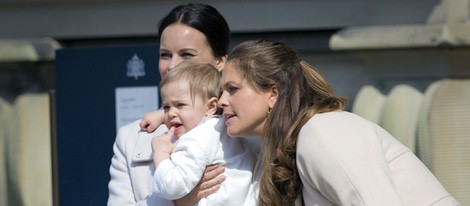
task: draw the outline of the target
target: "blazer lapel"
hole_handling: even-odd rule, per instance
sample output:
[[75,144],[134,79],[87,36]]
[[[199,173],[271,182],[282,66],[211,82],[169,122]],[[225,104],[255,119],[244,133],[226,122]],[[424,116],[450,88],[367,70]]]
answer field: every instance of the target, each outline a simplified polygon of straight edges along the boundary
[[153,161],[153,155],[151,143],[153,137],[162,135],[163,134],[168,131],[168,130],[165,125],[161,125],[161,126],[157,128],[154,132],[150,133],[148,133],[144,131],[140,131],[137,137],[137,141],[132,158],[133,163],[134,162],[138,162]]

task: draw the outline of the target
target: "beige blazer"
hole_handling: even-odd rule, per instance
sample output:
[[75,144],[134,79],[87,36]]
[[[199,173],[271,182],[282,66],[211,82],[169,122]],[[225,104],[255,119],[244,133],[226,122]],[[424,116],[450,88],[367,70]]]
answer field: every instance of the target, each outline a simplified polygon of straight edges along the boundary
[[139,123],[140,119],[130,124],[124,126],[119,129],[113,148],[114,154],[111,161],[110,172],[111,179],[108,185],[109,193],[108,206],[144,205],[169,206],[174,205],[172,201],[166,200],[158,197],[152,194],[152,190],[153,176],[155,169],[153,162],[151,143],[151,138],[162,134],[168,130],[164,125],[160,126],[156,131],[150,134],[144,131],[140,131]]
[[457,201],[452,197],[435,177],[415,155],[383,129],[375,124],[349,112],[329,112],[318,114],[311,118],[301,129],[297,145],[297,166],[303,185],[303,198],[305,205],[316,205],[320,206],[327,205],[372,205],[391,206],[408,205],[413,206],[460,205]]

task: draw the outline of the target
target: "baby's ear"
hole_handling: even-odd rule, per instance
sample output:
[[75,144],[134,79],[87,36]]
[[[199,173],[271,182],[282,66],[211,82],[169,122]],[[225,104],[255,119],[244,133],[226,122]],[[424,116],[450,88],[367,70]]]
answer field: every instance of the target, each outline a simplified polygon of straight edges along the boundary
[[218,108],[219,110],[218,105],[218,99],[215,97],[210,98],[207,102],[207,110],[206,115],[208,116],[212,116],[216,114],[217,114]]

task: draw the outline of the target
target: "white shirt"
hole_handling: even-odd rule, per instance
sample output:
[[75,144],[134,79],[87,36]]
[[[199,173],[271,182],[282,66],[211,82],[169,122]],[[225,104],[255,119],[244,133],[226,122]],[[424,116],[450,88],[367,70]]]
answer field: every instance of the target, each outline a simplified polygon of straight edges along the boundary
[[217,192],[199,201],[198,205],[256,205],[257,201],[258,187],[257,182],[253,180],[253,172],[255,164],[255,157],[249,147],[245,146],[243,141],[239,138],[235,137],[228,137],[225,124],[225,118],[219,117],[207,120],[179,138],[179,142],[175,147],[170,158],[162,161],[156,169],[154,176],[154,192],[160,197],[167,199],[177,199],[182,197],[189,193],[199,182],[207,165],[214,164],[220,164],[225,165],[225,174],[226,178]]

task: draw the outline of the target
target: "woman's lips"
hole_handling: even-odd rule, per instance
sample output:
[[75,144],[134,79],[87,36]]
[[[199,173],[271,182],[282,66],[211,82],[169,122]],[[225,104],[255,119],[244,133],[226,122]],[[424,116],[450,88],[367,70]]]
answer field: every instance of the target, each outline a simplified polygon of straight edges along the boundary
[[226,119],[225,123],[226,121],[226,125],[229,125],[231,121],[232,118],[236,116],[232,114],[224,114],[224,115]]

